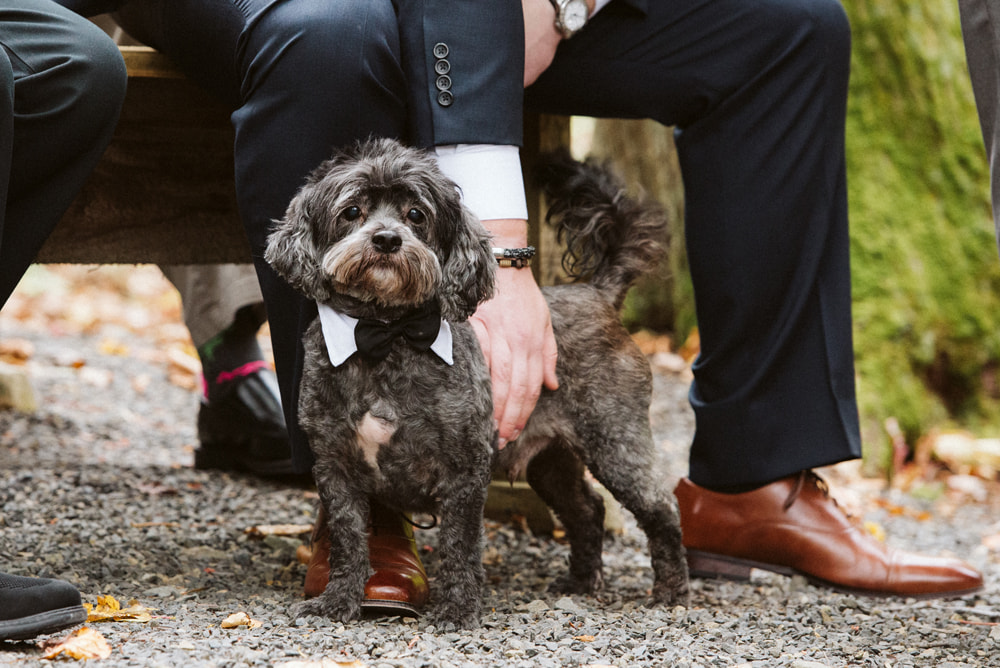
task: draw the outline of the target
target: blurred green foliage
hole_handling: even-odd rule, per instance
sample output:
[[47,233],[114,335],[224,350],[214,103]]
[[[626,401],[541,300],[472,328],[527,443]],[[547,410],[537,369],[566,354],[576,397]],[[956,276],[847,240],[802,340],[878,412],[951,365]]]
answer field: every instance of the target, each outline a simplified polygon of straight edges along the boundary
[[886,417],[896,416],[910,443],[933,427],[954,424],[982,431],[995,431],[1000,423],[1000,408],[992,386],[994,369],[1000,356],[1000,268],[988,196],[988,170],[965,60],[957,3],[928,0],[846,0],[854,40],[847,131],[848,178],[851,224],[855,342],[859,396],[867,458],[884,467],[887,448],[882,425]]

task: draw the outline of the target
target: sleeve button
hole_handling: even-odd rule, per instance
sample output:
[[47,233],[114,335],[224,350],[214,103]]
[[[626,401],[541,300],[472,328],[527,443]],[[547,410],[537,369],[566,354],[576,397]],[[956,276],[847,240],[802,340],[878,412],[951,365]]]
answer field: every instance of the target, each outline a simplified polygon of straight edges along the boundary
[[454,99],[452,93],[446,90],[443,90],[438,92],[437,99],[438,103],[443,107],[448,107],[452,105]]
[[447,57],[449,53],[449,47],[444,42],[440,42],[435,44],[433,48],[433,55],[439,59],[443,59]]

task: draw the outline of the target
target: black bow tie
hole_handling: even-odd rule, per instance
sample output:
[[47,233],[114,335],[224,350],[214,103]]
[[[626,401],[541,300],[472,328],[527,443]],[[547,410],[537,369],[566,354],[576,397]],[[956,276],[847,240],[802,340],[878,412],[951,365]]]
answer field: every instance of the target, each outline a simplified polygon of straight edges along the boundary
[[428,350],[437,338],[441,324],[440,308],[437,303],[433,302],[416,309],[399,319],[389,322],[360,318],[355,328],[355,340],[359,353],[370,361],[381,361],[389,354],[394,340],[401,336],[412,347],[422,350]]

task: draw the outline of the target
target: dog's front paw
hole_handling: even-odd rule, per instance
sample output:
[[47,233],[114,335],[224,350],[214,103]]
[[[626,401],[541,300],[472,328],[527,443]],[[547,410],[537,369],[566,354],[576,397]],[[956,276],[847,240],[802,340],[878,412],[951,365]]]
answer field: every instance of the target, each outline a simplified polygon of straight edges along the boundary
[[297,619],[309,616],[318,616],[344,622],[360,618],[361,614],[360,602],[347,601],[341,598],[329,596],[325,593],[317,597],[294,605],[291,610],[293,618]]
[[652,592],[652,603],[656,605],[672,606],[679,605],[689,607],[691,597],[688,578],[686,572],[671,578],[667,578],[666,581],[655,583]]

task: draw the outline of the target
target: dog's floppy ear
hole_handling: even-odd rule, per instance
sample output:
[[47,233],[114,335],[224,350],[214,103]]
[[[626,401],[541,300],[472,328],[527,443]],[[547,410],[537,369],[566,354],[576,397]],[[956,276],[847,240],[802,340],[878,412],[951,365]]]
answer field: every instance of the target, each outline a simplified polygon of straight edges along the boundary
[[448,219],[446,224],[451,234],[451,242],[442,266],[442,285],[439,291],[443,318],[453,321],[463,321],[472,315],[479,304],[493,296],[497,263],[492,253],[489,233],[475,215],[461,203],[456,193],[439,212],[439,216]]
[[328,215],[319,200],[317,182],[311,179],[306,185],[302,187],[291,201],[282,220],[276,221],[268,240],[264,258],[292,287],[310,298],[320,301],[328,301],[331,296],[321,278],[319,253],[314,235],[314,216]]

